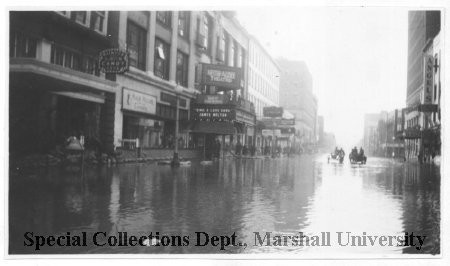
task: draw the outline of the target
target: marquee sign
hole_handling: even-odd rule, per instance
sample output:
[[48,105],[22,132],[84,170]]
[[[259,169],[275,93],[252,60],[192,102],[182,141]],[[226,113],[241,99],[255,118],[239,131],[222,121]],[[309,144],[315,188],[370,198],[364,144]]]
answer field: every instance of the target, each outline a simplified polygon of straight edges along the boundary
[[215,86],[223,88],[234,89],[240,89],[241,87],[242,69],[240,68],[226,66],[222,65],[210,64],[202,64],[202,84],[207,85]]
[[115,48],[113,49],[107,49],[100,52],[98,62],[100,70],[105,73],[110,73],[119,74],[128,71],[129,67],[129,52]]
[[193,119],[195,120],[206,121],[233,121],[235,116],[234,112],[229,108],[228,107],[214,106],[216,107],[198,106],[197,107],[193,107]]
[[123,88],[122,107],[124,110],[128,110],[138,112],[150,114],[156,114],[156,104],[157,100],[155,96],[142,93],[135,91],[129,89]]

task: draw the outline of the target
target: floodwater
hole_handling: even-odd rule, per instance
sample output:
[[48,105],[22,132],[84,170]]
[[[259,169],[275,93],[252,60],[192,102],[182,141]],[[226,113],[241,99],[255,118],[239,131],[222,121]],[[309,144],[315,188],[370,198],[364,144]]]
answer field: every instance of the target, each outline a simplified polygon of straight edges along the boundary
[[[227,159],[207,166],[194,161],[190,167],[173,168],[152,163],[82,169],[53,168],[31,173],[24,171],[12,173],[9,180],[9,254],[26,254],[123,253],[127,254],[148,253],[268,253],[329,254],[398,254],[405,253],[436,254],[440,253],[440,175],[438,167],[370,157],[366,165],[352,165],[346,160],[343,165],[335,162],[327,163],[326,156],[305,155],[293,158],[261,159]],[[119,238],[145,237],[152,233],[151,242],[121,242]],[[412,233],[406,244],[397,238]],[[65,236],[57,245],[54,240],[59,236]],[[416,236],[424,237],[419,249],[419,240]],[[233,233],[235,246],[226,246],[227,242],[233,243]],[[380,241],[381,236],[391,241]],[[297,237],[306,241],[293,241]],[[37,246],[40,240],[44,246]]]

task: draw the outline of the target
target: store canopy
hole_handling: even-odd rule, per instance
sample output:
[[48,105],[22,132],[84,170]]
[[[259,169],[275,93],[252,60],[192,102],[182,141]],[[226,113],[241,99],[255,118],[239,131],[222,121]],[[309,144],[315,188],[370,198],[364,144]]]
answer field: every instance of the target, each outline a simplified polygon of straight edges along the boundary
[[232,123],[226,122],[215,122],[199,121],[195,121],[193,125],[193,127],[191,131],[197,133],[212,134],[227,135],[231,135],[235,134],[235,128]]

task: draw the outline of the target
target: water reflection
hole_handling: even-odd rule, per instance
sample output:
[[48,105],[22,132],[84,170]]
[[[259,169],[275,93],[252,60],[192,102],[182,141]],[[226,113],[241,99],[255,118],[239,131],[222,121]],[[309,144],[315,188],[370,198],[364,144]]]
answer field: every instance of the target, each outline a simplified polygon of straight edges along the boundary
[[[60,235],[69,232],[74,235],[87,230],[89,239],[98,231],[113,235],[123,232],[139,236],[155,232],[167,235],[191,236],[191,246],[145,247],[136,246],[96,247],[91,244],[86,247],[43,247],[40,253],[238,253],[272,252],[381,253],[439,253],[439,235],[440,207],[439,194],[440,180],[439,169],[429,166],[422,166],[381,159],[374,159],[364,166],[327,163],[323,157],[304,156],[296,158],[250,160],[225,160],[205,167],[196,162],[190,167],[171,168],[154,164],[123,165],[111,168],[85,169],[83,173],[53,169],[31,174],[13,174],[10,179],[10,253],[35,253],[31,247],[24,247],[24,232],[33,232],[37,235]],[[342,247],[335,245],[328,247],[269,247],[253,246],[255,239],[254,232],[294,235],[301,231],[307,233],[350,231],[356,234],[368,233],[389,235],[402,233],[406,231],[426,235],[428,239],[420,251],[410,247]],[[206,232],[211,235],[232,235],[235,231],[239,240],[249,245],[246,249],[239,247],[227,248],[224,252],[213,246],[197,247],[193,245],[196,231]]]

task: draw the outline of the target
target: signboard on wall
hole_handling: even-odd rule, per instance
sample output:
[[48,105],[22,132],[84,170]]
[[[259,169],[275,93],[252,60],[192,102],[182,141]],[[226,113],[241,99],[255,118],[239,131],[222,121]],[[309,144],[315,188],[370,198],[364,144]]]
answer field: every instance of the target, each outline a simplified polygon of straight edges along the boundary
[[240,110],[236,110],[236,121],[251,125],[255,125],[255,119],[254,115],[249,114]]
[[430,104],[432,103],[433,83],[433,71],[434,57],[431,55],[425,55],[424,58],[424,76],[423,97],[423,103],[426,104]]
[[119,74],[128,71],[129,67],[129,53],[126,51],[118,49],[107,49],[100,52],[98,61],[100,70],[105,73],[110,73]]
[[208,85],[231,89],[241,89],[242,68],[231,67],[223,65],[211,64],[202,64],[202,85]]
[[283,108],[281,107],[271,106],[269,107],[264,107],[263,110],[263,116],[266,117],[282,117],[283,113]]
[[149,114],[156,114],[156,104],[157,100],[155,96],[139,92],[125,88],[123,88],[122,99],[122,109],[126,110],[144,113]]

